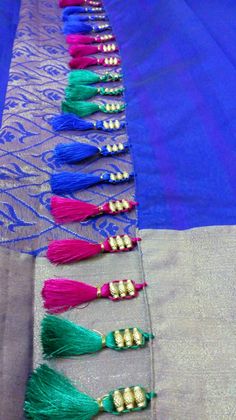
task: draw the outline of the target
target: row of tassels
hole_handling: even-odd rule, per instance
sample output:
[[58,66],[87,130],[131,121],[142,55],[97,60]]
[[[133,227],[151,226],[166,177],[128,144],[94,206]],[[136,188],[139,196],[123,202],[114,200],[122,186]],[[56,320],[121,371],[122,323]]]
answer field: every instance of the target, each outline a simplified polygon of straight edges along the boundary
[[[147,284],[143,283],[139,284],[129,279],[112,281],[99,287],[68,279],[47,279],[44,284],[42,294],[45,309],[49,314],[43,319],[41,327],[41,340],[44,359],[65,358],[94,353],[106,348],[118,351],[131,349],[135,350],[144,347],[154,336],[137,327],[130,327],[112,331],[107,334],[88,329],[53,314],[59,314],[83,304],[102,298],[117,301],[135,298]],[[152,392],[148,392],[140,385],[119,388],[109,392],[105,396],[95,399],[79,390],[62,374],[42,364],[33,373],[28,383],[24,408],[27,418],[64,419],[91,419],[103,411],[114,415],[139,411],[148,407],[152,398],[157,396]],[[85,101],[96,96],[119,96],[123,94],[123,88],[109,88],[89,86],[99,82],[116,82],[121,80],[121,74],[108,72],[103,75],[86,70],[73,70],[69,76],[69,84],[65,91],[65,100],[62,104],[62,114],[52,119],[52,126],[55,131],[68,130],[101,130],[105,132],[123,129],[126,123],[117,119],[92,122],[82,119],[98,111],[106,113],[118,113],[124,111],[124,104],[115,103],[102,105]],[[104,13],[101,2],[90,0],[59,0],[59,6],[63,8],[62,19],[64,23],[64,31],[72,58],[69,65],[72,69],[83,69],[92,65],[115,66],[120,64],[119,58],[115,57],[102,58],[86,57],[90,54],[117,52],[117,45],[105,42],[114,40],[114,35],[94,36],[87,35],[91,32],[101,32],[110,28],[110,24],[94,25],[86,23],[106,20],[106,14],[89,16],[85,13]],[[56,194],[51,200],[51,213],[57,223],[82,222],[90,218],[104,214],[115,215],[131,211],[138,203],[124,199],[111,201],[99,206],[81,201],[57,196],[74,192],[103,182],[114,184],[129,181],[134,175],[121,171],[116,173],[88,174],[65,172],[52,175],[51,182],[52,191]],[[108,237],[103,243],[98,244],[76,239],[52,241],[48,246],[47,257],[52,263],[60,264],[81,260],[105,252],[126,252],[132,250],[140,239],[124,235]],[[120,143],[101,147],[74,142],[70,144],[58,144],[54,151],[54,158],[58,164],[73,164],[94,157],[114,156],[129,151],[129,145]]]

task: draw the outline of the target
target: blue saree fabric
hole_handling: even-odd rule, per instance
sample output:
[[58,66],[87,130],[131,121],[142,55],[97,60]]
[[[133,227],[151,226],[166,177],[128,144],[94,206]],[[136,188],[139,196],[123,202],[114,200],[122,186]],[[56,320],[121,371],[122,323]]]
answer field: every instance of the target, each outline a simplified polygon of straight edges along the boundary
[[4,108],[5,95],[8,81],[9,69],[11,60],[13,44],[16,30],[19,18],[20,0],[11,0],[13,1],[5,0],[1,0],[0,5],[0,23],[1,21],[0,29],[0,73],[1,77],[0,92],[0,125],[1,125],[3,106]]
[[235,193],[236,177],[236,144],[235,140],[236,114],[235,100],[236,90],[235,76],[236,54],[235,40],[236,30],[234,19],[236,12],[236,5],[234,1],[219,0],[203,2],[178,0],[166,0],[138,2],[134,0],[123,2],[116,0],[105,0],[104,2],[121,51],[123,73],[126,91],[128,134],[133,150],[133,156],[136,175],[136,196],[139,203],[138,228],[183,229],[195,227],[236,223]]

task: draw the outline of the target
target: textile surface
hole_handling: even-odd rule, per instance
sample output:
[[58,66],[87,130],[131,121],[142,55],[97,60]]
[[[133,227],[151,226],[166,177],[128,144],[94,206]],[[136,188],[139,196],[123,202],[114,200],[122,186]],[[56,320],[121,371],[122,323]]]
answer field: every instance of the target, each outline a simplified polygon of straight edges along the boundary
[[183,229],[200,226],[231,224],[236,224],[235,186],[236,182],[236,151],[235,132],[236,110],[235,105],[236,85],[235,81],[236,73],[235,63],[236,57],[235,40],[236,32],[234,18],[236,11],[235,1],[221,0],[200,1],[190,0],[166,0],[138,2],[132,0],[122,3],[118,0],[104,0],[106,8],[120,48],[126,91],[128,134],[132,146],[136,178],[136,196],[139,203],[138,228]]
[[[127,140],[124,130],[111,134],[95,132],[75,133],[69,132],[57,134],[52,130],[48,120],[60,113],[60,107],[67,81],[69,57],[64,37],[61,32],[62,23],[57,1],[22,0],[19,24],[14,45],[13,54],[0,138],[0,190],[1,194],[0,213],[1,218],[0,227],[1,245],[33,255],[44,254],[48,241],[54,238],[88,238],[101,241],[108,236],[124,232],[132,234],[135,229],[135,212],[118,216],[114,219],[108,216],[101,219],[95,218],[83,224],[60,226],[55,224],[49,212],[51,193],[49,182],[51,173],[62,170],[100,173],[105,171],[132,170],[130,154],[102,159],[93,159],[72,167],[56,165],[53,156],[53,150],[56,144],[79,140],[83,142],[89,142],[99,146]],[[132,198],[134,190],[133,182],[112,187],[108,185],[99,185],[73,196],[99,205],[112,198]],[[95,118],[107,119],[107,115],[98,113]]]

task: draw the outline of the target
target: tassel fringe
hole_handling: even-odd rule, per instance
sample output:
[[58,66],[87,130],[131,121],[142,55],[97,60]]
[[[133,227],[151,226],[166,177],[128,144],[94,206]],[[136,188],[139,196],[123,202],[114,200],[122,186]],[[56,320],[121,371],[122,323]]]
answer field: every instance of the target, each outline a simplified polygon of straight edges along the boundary
[[55,131],[74,130],[83,131],[95,129],[100,130],[106,132],[110,132],[119,130],[125,128],[126,125],[125,120],[106,120],[90,122],[91,121],[86,121],[73,114],[66,113],[55,117],[51,121],[52,127]]
[[102,43],[115,40],[115,36],[113,34],[103,35],[98,35],[94,37],[93,36],[74,34],[70,34],[66,36],[66,42],[69,44],[87,44],[98,43]]
[[78,85],[85,85],[94,84],[100,82],[114,82],[119,81],[122,79],[122,75],[123,74],[114,72],[115,73],[108,73],[110,72],[103,74],[97,73],[87,70],[74,70],[69,73],[69,79],[68,77],[69,85],[71,88],[75,87]]
[[62,112],[75,114],[79,116],[79,117],[83,117],[88,116],[100,111],[100,112],[113,114],[119,113],[124,111],[125,107],[126,106],[122,103],[118,103],[116,102],[104,104],[99,104],[94,102],[78,101],[72,101],[68,100],[62,102]]
[[105,67],[108,67],[119,66],[121,62],[119,58],[117,57],[98,58],[92,57],[87,57],[83,56],[85,57],[80,57],[72,58],[69,63],[69,67],[72,69],[84,69],[91,66],[96,65],[101,65]]

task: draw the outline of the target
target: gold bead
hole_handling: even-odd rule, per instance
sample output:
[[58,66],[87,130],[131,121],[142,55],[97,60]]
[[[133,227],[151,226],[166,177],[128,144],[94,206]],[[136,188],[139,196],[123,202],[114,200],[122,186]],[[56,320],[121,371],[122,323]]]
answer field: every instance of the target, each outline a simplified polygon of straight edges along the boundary
[[137,386],[136,385],[133,389],[134,393],[135,401],[138,407],[141,408],[145,408],[147,403],[146,396],[146,395],[144,391],[141,387]]
[[110,129],[114,129],[114,124],[112,120],[110,120],[109,123],[109,127]]
[[103,411],[103,398],[99,398],[98,397],[97,402],[99,406],[99,410],[102,411]]
[[114,405],[116,409],[116,411],[120,413],[120,412],[124,411],[124,400],[122,394],[119,390],[115,390],[117,391],[114,391],[113,396],[112,395]]
[[123,393],[123,397],[125,405],[128,410],[132,410],[134,408],[135,402],[134,394],[131,388],[125,388]]
[[117,179],[116,174],[112,173],[110,175],[110,180],[112,181],[116,181]]
[[123,173],[123,177],[124,179],[128,179],[129,177],[129,176],[128,172],[124,171]]
[[111,110],[111,107],[109,103],[108,104],[107,103],[105,107],[108,112],[112,111]]
[[107,145],[106,147],[108,152],[111,152],[112,150],[112,146],[111,145]]
[[110,237],[109,240],[109,245],[111,246],[112,250],[117,250],[118,246],[118,244],[116,238],[112,237]]
[[124,150],[124,145],[122,143],[118,143],[118,148],[120,151]]
[[111,50],[114,51],[116,50],[116,45],[115,44],[111,44]]
[[134,296],[135,294],[135,289],[134,285],[132,281],[128,279],[126,283],[127,293],[128,291],[129,296]]
[[116,344],[118,348],[123,348],[124,346],[124,338],[122,334],[119,330],[116,330],[114,333],[114,339]]
[[120,297],[122,297],[122,298],[126,297],[126,287],[123,281],[121,281],[123,280],[119,281],[118,288]]
[[109,122],[105,121],[103,121],[103,125],[105,129],[109,129]]
[[118,235],[116,237],[116,242],[118,246],[119,250],[123,250],[125,249],[125,245],[122,237]]
[[139,330],[135,327],[134,329],[133,327],[133,338],[136,344],[140,346],[141,345],[143,344],[143,337]]
[[109,204],[109,208],[111,212],[116,212],[116,206],[114,202],[112,201],[110,201]]
[[128,210],[130,207],[130,205],[128,201],[124,199],[122,199],[122,202],[123,208]]
[[118,147],[115,143],[112,147],[112,151],[114,152],[118,152]]
[[114,282],[110,282],[109,285],[109,290],[111,295],[114,299],[118,299],[119,297],[119,293],[118,284]]
[[119,129],[120,127],[120,122],[117,120],[115,120],[115,125],[116,129]]
[[114,59],[114,65],[117,65],[118,64],[118,60],[116,56]]
[[126,247],[127,248],[132,248],[132,242],[131,238],[127,235],[124,235],[123,240]]
[[97,287],[97,298],[101,298],[101,297],[102,292],[101,294],[101,288],[99,287]]
[[106,65],[109,65],[109,59],[107,58],[106,57],[104,61]]
[[122,180],[123,178],[123,177],[122,173],[118,172],[117,174],[116,172],[116,179],[118,180]]
[[131,347],[133,343],[133,336],[132,332],[128,329],[125,329],[124,335],[124,339],[126,346],[127,347]]
[[103,52],[106,52],[107,50],[107,49],[106,45],[103,45]]
[[108,44],[107,49],[108,52],[112,51],[111,50],[111,46],[112,45]]
[[122,211],[123,210],[123,206],[121,202],[118,200],[115,202],[115,204],[117,211]]

